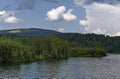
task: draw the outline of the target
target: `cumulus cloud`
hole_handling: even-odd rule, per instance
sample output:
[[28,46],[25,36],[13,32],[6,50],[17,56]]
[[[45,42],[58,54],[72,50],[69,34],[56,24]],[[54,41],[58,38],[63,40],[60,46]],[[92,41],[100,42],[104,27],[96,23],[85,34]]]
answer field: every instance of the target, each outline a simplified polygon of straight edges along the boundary
[[[81,0],[80,1],[84,1],[82,3],[78,3],[78,5],[83,6],[85,8],[86,16],[86,20],[80,21],[80,24],[83,26],[88,26],[83,28],[85,29],[82,29],[87,32],[85,33],[94,33],[99,34],[114,35],[118,35],[120,28],[120,8],[119,4],[120,0]],[[75,2],[78,1],[79,1],[80,0],[76,0],[75,1]]]
[[63,6],[59,6],[61,7],[57,7],[55,10],[54,8],[51,10],[47,12],[46,17],[47,17],[46,20],[54,21],[62,18],[62,16],[66,10],[67,9]]
[[0,11],[0,22],[10,23],[14,24],[12,23],[17,23],[22,22],[22,20],[17,18],[14,16],[15,12],[13,11],[7,11],[9,12],[5,11]]
[[57,31],[59,32],[63,32],[64,30],[64,28],[58,28]]
[[7,12],[5,11],[0,11],[0,16],[5,14]]
[[12,3],[11,1],[7,1],[3,0],[4,5],[0,5],[1,9],[0,7],[0,22],[9,23],[13,23],[11,24],[16,23],[22,22],[24,21],[20,19],[16,17],[15,18],[15,13],[18,12],[20,11],[18,10],[30,10],[34,9],[36,1],[42,1],[54,3],[58,3],[58,0],[12,0]]
[[90,23],[86,20],[80,20],[80,24],[84,26],[88,26],[89,24]]
[[11,16],[5,19],[4,20],[5,23],[9,23],[13,24],[18,23],[23,21],[19,19],[14,16]]
[[63,19],[67,21],[76,20],[78,18],[76,16],[72,14],[72,10],[73,11],[72,9],[69,10],[67,10],[69,11],[63,14]]
[[105,31],[104,29],[103,31],[99,28],[96,29],[91,32],[97,34],[106,34],[104,33]]
[[120,36],[120,32],[117,32],[117,33],[112,36]]
[[77,19],[77,18],[73,13],[72,15],[72,11],[74,10],[70,9],[67,11],[65,6],[60,6],[55,9],[54,8],[51,10],[47,12],[46,16],[46,20],[49,21],[53,21],[62,20],[69,21]]

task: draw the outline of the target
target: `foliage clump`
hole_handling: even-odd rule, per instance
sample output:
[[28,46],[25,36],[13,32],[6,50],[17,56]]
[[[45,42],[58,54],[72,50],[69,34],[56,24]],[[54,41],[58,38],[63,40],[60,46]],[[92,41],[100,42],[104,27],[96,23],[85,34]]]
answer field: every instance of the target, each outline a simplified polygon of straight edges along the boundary
[[66,41],[55,35],[50,35],[52,36],[45,36],[33,37],[35,38],[31,37],[3,37],[5,36],[0,37],[0,63],[22,63],[34,61],[37,61],[45,59],[61,59],[71,57],[101,57],[106,55],[106,51],[105,50],[101,44],[101,43],[96,44],[94,47],[81,47],[76,45],[76,46],[71,45],[71,43]]
[[2,38],[1,40],[0,38],[0,62],[3,63],[15,63],[28,62],[33,60],[34,56],[34,52],[30,46],[26,45],[24,45],[20,42],[16,40],[6,38]]

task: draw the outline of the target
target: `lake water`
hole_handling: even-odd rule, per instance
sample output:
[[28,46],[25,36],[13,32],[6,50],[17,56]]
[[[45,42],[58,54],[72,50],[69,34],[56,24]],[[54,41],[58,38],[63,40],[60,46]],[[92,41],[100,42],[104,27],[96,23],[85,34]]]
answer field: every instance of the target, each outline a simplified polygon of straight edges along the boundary
[[63,79],[120,79],[120,55],[114,55],[111,54],[106,57],[100,58],[71,58],[64,60],[56,61],[58,60],[49,60],[38,62],[36,62],[28,64],[23,64],[19,66],[1,66],[0,69],[0,78],[9,78],[13,79],[16,78],[31,79],[35,78],[44,79],[56,79],[54,78]]

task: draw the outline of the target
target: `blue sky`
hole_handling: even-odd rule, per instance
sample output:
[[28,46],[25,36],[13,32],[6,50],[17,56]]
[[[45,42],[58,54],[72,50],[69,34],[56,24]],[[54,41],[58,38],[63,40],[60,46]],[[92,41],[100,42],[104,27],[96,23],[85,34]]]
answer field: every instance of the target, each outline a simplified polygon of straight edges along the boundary
[[[61,28],[65,29],[61,31],[68,32],[81,32],[81,31],[83,27],[83,26],[80,25],[79,22],[81,19],[85,19],[85,9],[82,7],[76,5],[73,0],[47,0],[49,1],[45,0],[36,0],[34,7],[35,8],[30,9],[26,9],[18,10],[17,9],[20,4],[22,0],[21,1],[15,0],[0,0],[0,12],[5,11],[12,15],[18,19],[22,20],[22,23],[21,21],[16,23],[5,22],[1,21],[0,24],[0,28],[1,30],[6,29],[23,28],[39,28],[55,30],[59,30]],[[75,20],[67,21],[63,20],[49,21],[46,20],[46,16],[47,12],[53,9],[53,8],[55,9],[61,6],[64,6],[66,9],[66,13],[69,9],[73,9],[72,14],[76,16],[77,18]],[[53,1],[59,1],[57,2],[51,2]]]
[[0,30],[6,29],[25,28],[38,28],[54,30],[62,32],[71,32],[88,33],[103,34],[113,36],[120,36],[120,0],[0,0]]

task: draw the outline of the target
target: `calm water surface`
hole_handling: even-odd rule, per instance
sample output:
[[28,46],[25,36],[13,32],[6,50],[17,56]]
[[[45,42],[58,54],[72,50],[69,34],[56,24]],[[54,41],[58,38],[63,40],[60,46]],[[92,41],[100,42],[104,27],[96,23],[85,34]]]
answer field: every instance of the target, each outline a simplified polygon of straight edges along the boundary
[[99,58],[70,58],[66,60],[55,61],[55,60],[36,62],[28,64],[23,64],[19,66],[0,66],[0,78],[16,78],[31,79],[36,78],[43,79],[52,78],[69,79],[120,79],[120,55],[108,55],[107,57]]

